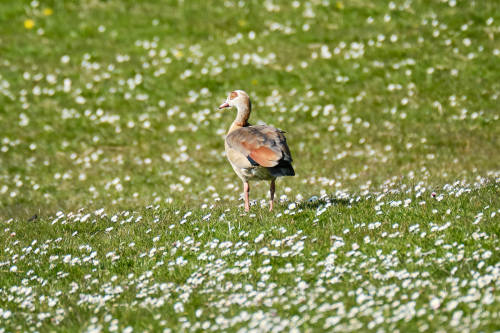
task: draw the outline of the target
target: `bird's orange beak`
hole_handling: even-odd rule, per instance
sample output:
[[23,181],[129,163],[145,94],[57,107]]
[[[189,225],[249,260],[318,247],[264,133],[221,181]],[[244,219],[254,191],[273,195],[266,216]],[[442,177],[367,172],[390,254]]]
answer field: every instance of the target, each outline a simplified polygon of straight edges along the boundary
[[222,104],[219,106],[219,109],[227,108],[230,107],[228,103],[226,102]]

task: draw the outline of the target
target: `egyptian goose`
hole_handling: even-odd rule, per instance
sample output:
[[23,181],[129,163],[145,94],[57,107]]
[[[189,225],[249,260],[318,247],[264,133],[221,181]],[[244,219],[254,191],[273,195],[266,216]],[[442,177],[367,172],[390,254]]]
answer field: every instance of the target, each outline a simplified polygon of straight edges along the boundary
[[275,181],[277,177],[286,176],[294,176],[295,172],[291,164],[292,160],[291,154],[286,142],[284,132],[271,126],[261,125],[252,126],[248,122],[251,111],[251,105],[249,97],[245,91],[237,90],[230,93],[225,102],[219,106],[219,109],[236,107],[238,112],[235,120],[230,127],[225,140],[225,149],[226,155],[232,167],[244,184],[244,189],[245,211],[249,212],[249,181],[254,180],[270,180],[270,195],[269,210],[272,212],[275,189]]

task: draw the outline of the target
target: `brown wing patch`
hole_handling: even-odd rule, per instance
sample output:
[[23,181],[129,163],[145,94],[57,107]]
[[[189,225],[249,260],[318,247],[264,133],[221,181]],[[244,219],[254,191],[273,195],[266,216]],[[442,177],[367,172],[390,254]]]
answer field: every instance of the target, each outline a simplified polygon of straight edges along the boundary
[[231,91],[230,98],[231,100],[236,98],[237,96],[238,98],[238,93],[234,91],[232,93]]
[[258,147],[260,148],[255,149],[250,152],[249,156],[260,165],[266,167],[272,167],[276,165],[279,158],[275,152],[268,148],[264,146]]
[[283,161],[288,162],[293,162],[284,135],[278,130],[270,126],[258,125],[256,126],[242,127],[228,134],[226,138],[226,142],[228,146],[244,155],[260,165],[264,167],[274,167]]

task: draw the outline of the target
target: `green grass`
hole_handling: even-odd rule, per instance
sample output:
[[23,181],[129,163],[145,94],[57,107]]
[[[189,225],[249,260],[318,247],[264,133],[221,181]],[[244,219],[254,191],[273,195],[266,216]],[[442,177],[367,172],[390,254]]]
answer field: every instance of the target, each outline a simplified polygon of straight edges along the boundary
[[[0,243],[0,331],[121,331],[129,326],[138,331],[208,331],[290,330],[309,331],[494,331],[500,329],[499,259],[500,169],[499,91],[500,49],[498,42],[500,7],[496,1],[271,1],[14,1],[0,3]],[[253,103],[252,124],[262,121],[286,130],[297,176],[278,180],[276,211],[266,211],[268,184],[252,184],[250,214],[242,214],[241,184],[224,157],[223,135],[234,118],[234,112],[216,110],[234,88],[248,91]],[[27,19],[35,21],[32,29],[24,28]]]

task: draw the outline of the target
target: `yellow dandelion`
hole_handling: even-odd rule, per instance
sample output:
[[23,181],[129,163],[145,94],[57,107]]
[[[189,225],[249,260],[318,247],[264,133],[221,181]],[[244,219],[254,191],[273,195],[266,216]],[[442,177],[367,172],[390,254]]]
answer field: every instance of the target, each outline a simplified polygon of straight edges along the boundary
[[254,78],[251,82],[252,85],[257,85],[258,83],[259,82],[255,79]]
[[344,7],[343,3],[341,1],[337,1],[336,3],[336,7],[339,9],[343,9]]
[[53,10],[50,8],[47,8],[43,9],[43,15],[48,16],[52,15],[53,14]]
[[241,27],[243,27],[247,25],[247,21],[243,19],[239,19],[241,20],[238,20],[238,25]]
[[183,52],[179,50],[177,50],[174,52],[174,56],[178,59],[179,59],[183,57]]
[[30,19],[28,19],[24,21],[24,27],[27,29],[32,29],[35,25],[35,24],[34,20]]

